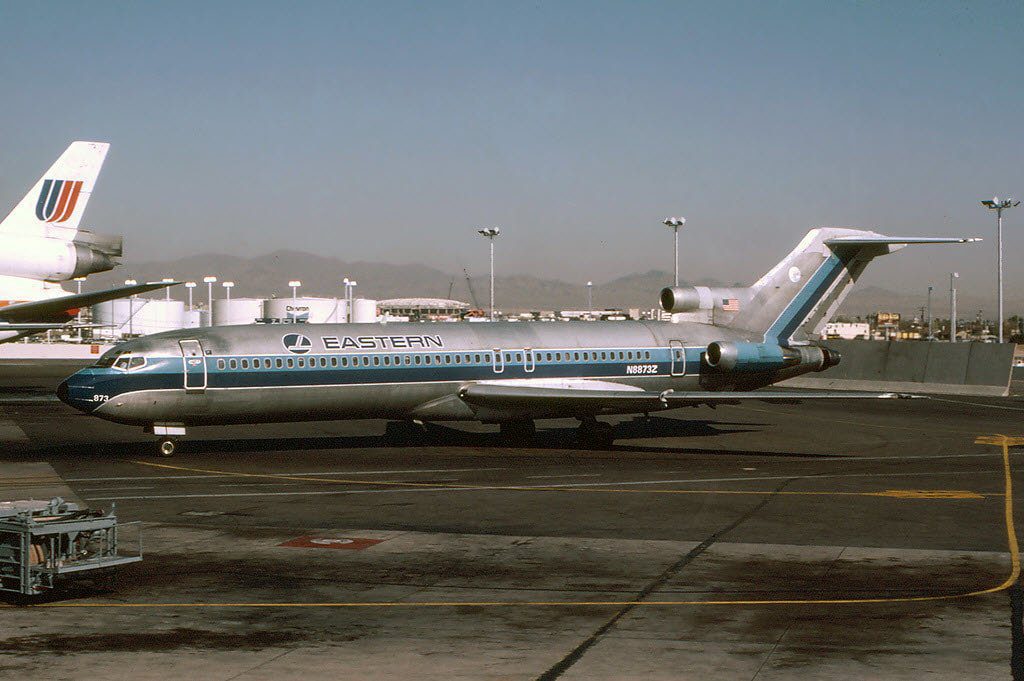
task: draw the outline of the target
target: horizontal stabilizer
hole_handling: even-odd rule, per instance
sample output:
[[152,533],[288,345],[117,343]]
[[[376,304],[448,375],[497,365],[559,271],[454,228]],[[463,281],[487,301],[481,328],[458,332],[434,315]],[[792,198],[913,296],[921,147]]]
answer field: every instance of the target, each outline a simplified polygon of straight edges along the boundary
[[99,303],[152,291],[181,283],[182,282],[153,282],[149,283],[125,286],[94,292],[75,294],[15,304],[0,308],[0,322],[23,323],[37,322],[66,316],[67,311],[89,306]]
[[836,237],[827,239],[823,242],[828,246],[861,245],[900,245],[923,244],[946,244],[979,242],[983,239],[979,237],[893,237],[881,235],[875,236],[854,236]]

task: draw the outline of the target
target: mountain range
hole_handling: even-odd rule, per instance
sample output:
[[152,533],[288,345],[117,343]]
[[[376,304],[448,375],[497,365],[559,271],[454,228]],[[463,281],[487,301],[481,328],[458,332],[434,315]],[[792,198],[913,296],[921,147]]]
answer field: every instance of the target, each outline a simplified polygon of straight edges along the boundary
[[[343,294],[342,278],[357,280],[356,297],[380,299],[407,297],[455,298],[485,309],[488,301],[488,279],[486,275],[467,278],[464,273],[449,273],[420,264],[394,264],[360,261],[346,262],[341,259],[294,251],[283,250],[251,259],[225,254],[205,254],[167,261],[125,264],[114,271],[90,276],[83,290],[93,290],[122,284],[127,277],[141,282],[173,277],[179,280],[201,282],[194,292],[196,302],[206,301],[207,293],[202,277],[213,274],[221,281],[233,281],[232,297],[283,297],[292,295],[287,282],[295,278],[303,282],[298,295],[338,297]],[[587,293],[585,284],[515,274],[496,277],[496,307],[504,311],[587,309]],[[669,271],[651,270],[593,284],[593,308],[655,308],[658,304],[658,292],[673,279]],[[915,316],[926,302],[925,292],[896,292],[874,286],[856,286],[839,311],[840,316],[852,317],[869,315],[879,311],[898,312],[905,316]],[[962,295],[958,299],[959,318],[973,317],[980,308],[990,315],[995,309],[994,300]],[[933,296],[933,315],[937,318],[948,317],[948,291],[934,291]],[[1007,296],[1007,315],[1018,314],[1024,309],[1024,296]],[[741,283],[703,280],[693,283],[710,286],[746,285]],[[184,300],[186,291],[179,287],[171,295]],[[214,297],[223,297],[224,292],[219,283],[215,285]]]

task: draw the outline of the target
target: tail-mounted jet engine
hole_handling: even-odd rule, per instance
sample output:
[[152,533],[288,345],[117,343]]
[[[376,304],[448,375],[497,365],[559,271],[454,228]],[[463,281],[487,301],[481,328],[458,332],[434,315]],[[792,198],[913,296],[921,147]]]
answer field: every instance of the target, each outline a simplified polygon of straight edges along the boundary
[[113,269],[118,264],[117,257],[121,255],[120,239],[116,244],[108,244],[99,240],[89,240],[86,233],[80,232],[81,237],[72,241],[50,238],[0,234],[0,269],[5,275],[57,282]]
[[743,342],[718,341],[708,344],[705,356],[708,365],[726,372],[769,372],[794,367],[801,367],[808,371],[822,371],[838,364],[841,359],[839,353],[823,347],[811,346],[784,347],[776,344]]

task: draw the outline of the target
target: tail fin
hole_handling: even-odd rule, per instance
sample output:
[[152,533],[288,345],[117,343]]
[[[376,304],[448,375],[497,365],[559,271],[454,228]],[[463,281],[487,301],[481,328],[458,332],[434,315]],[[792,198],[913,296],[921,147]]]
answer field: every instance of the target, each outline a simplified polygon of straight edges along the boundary
[[889,237],[870,231],[841,228],[817,228],[810,231],[791,253],[749,288],[743,308],[733,314],[731,319],[718,316],[721,325],[763,335],[764,341],[784,345],[805,340],[810,336],[820,335],[825,323],[832,317],[870,261],[879,256],[893,252],[909,244],[932,243],[963,243],[981,240],[977,238],[943,238]]
[[67,240],[73,239],[109,148],[109,143],[74,141],[0,224],[0,233],[10,233],[26,236],[52,237]]

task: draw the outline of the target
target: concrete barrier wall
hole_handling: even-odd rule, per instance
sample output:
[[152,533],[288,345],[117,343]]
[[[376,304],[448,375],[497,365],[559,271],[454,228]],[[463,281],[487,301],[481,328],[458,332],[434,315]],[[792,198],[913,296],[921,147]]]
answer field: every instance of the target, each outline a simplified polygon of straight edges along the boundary
[[842,353],[842,363],[824,372],[804,375],[778,384],[787,387],[844,390],[892,391],[942,394],[1008,396],[1012,371],[1011,366],[1014,349],[1013,344],[916,342],[899,341],[829,340],[821,344]]

